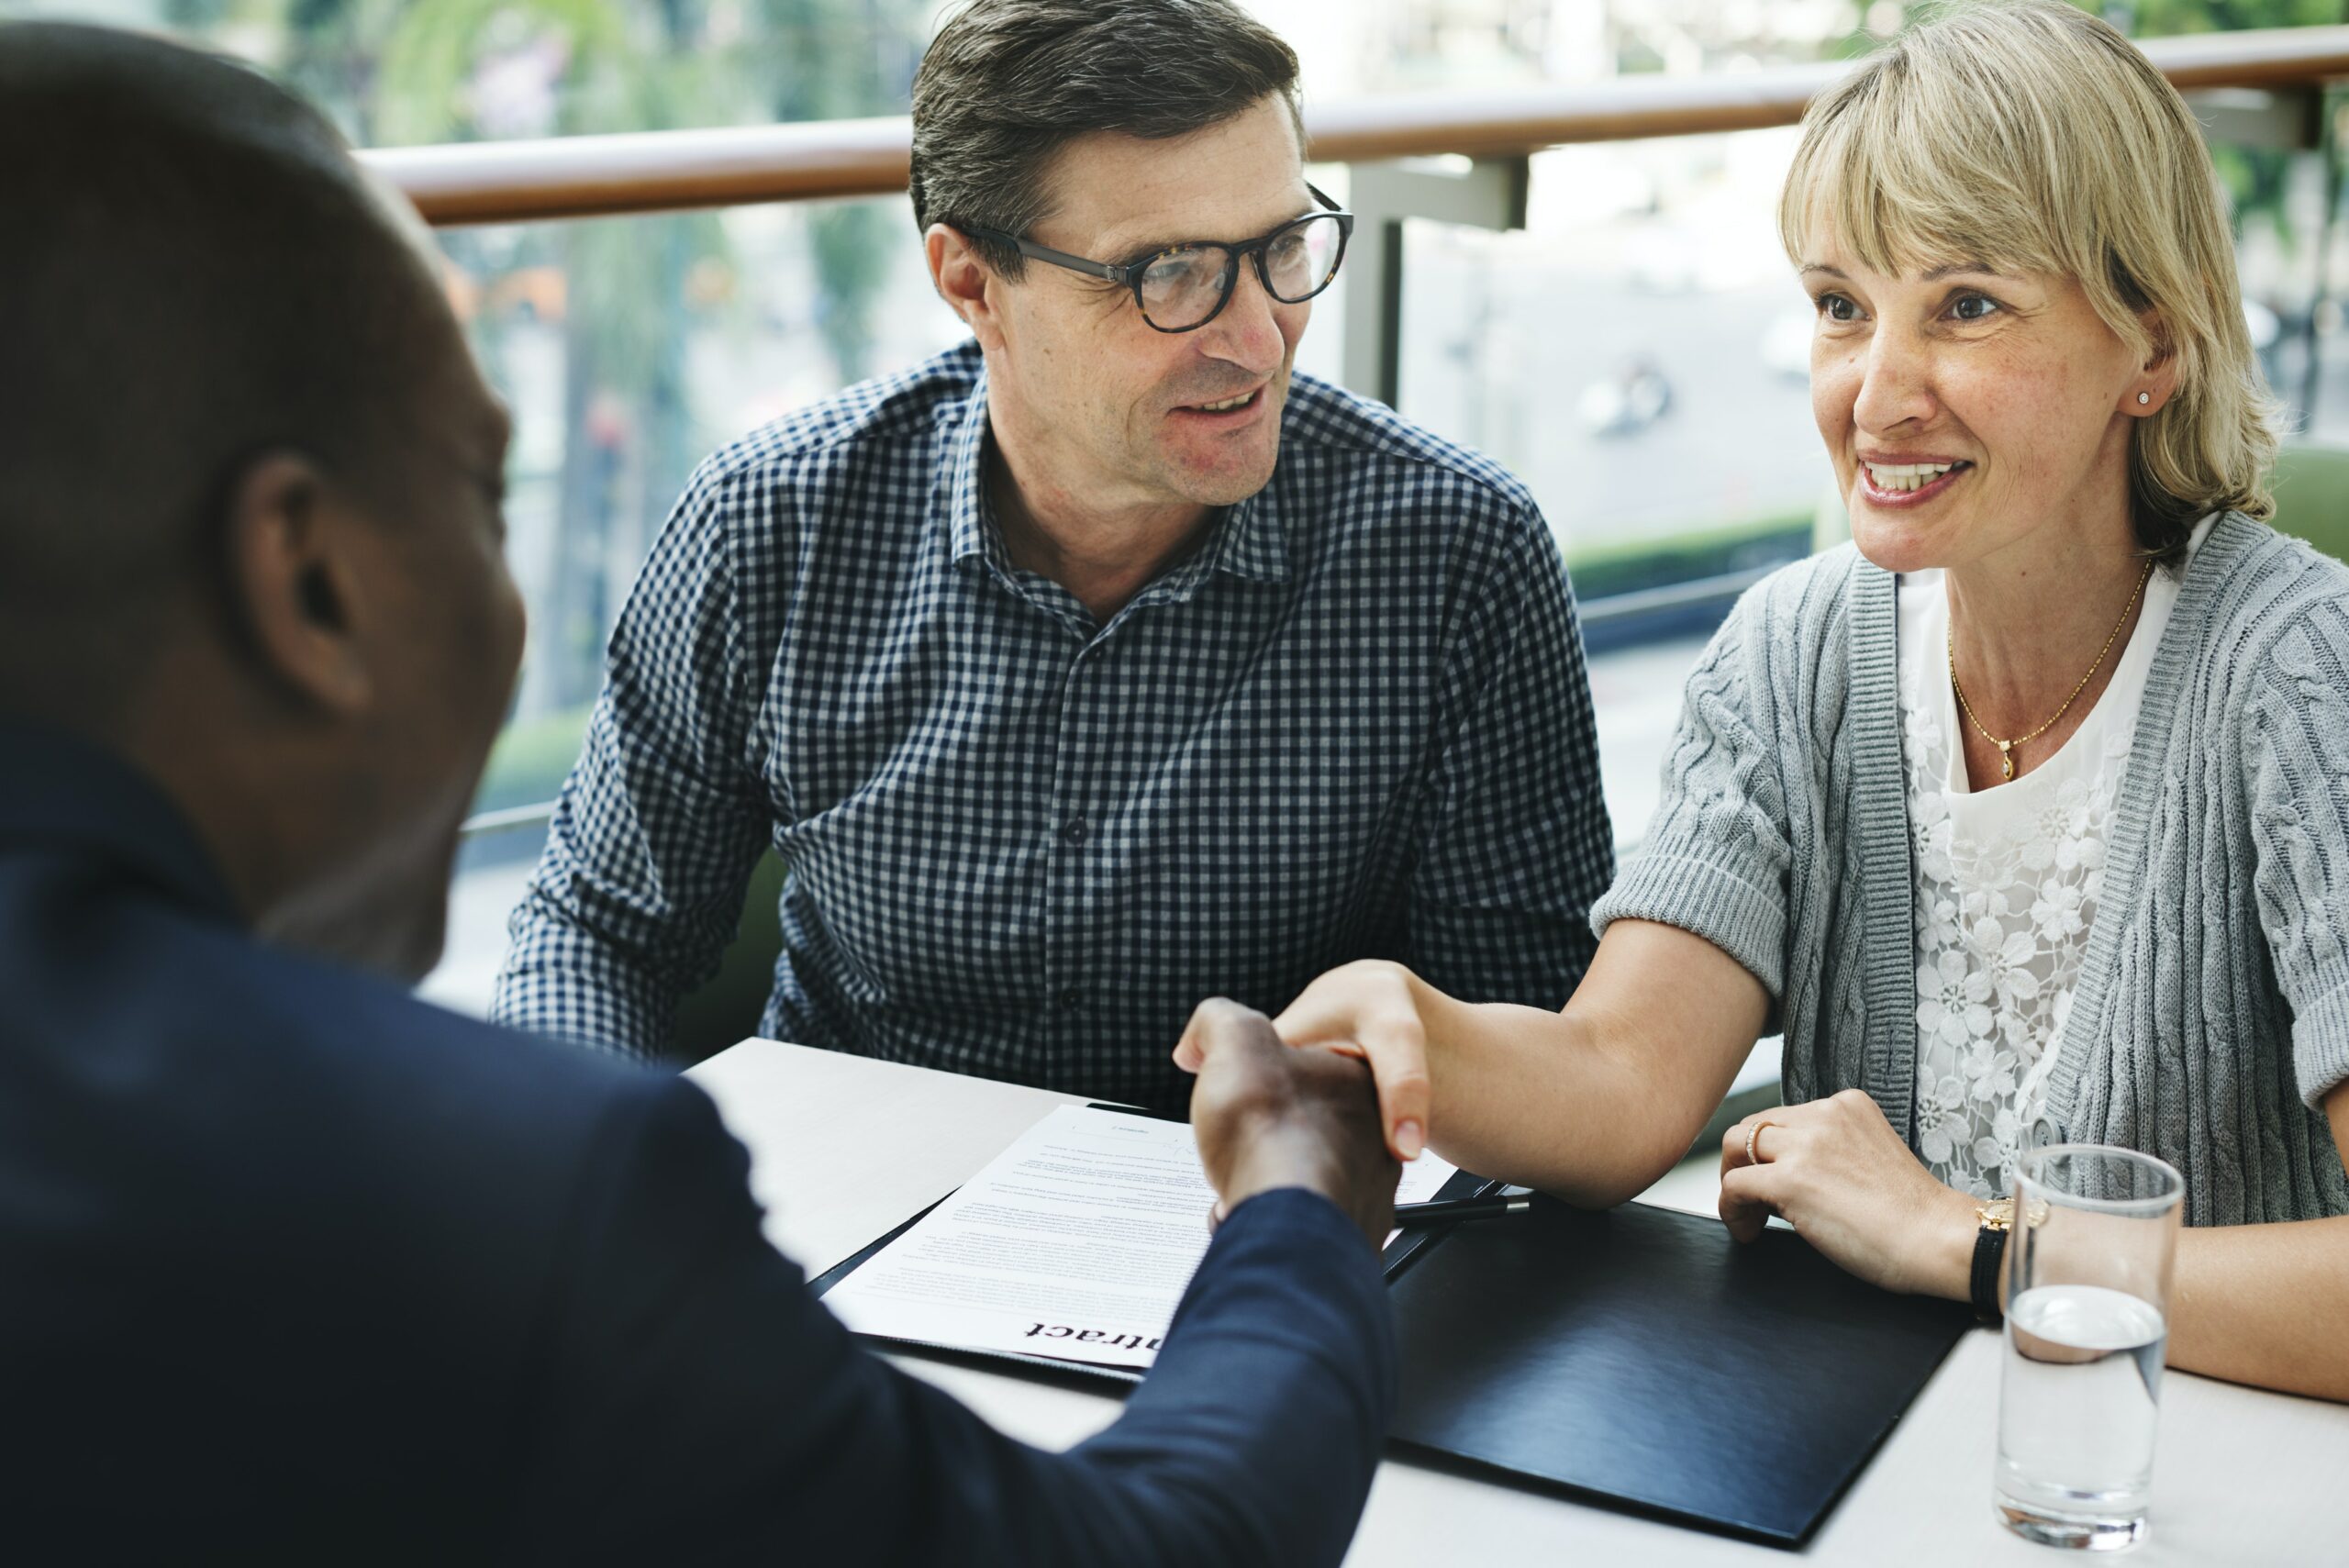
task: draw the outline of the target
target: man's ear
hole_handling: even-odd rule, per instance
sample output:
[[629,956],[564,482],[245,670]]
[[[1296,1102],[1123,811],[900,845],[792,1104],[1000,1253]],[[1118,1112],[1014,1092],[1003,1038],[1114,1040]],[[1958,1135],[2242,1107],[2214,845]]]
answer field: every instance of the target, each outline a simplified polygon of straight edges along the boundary
[[992,350],[1001,346],[1001,322],[994,291],[1001,285],[1001,279],[965,236],[948,224],[934,223],[924,232],[925,256],[937,292],[979,340],[983,348]]
[[360,637],[362,601],[352,531],[360,523],[313,463],[291,452],[272,452],[252,461],[237,479],[228,497],[224,538],[230,610],[265,678],[307,704],[340,715],[363,710],[373,698],[373,684]]

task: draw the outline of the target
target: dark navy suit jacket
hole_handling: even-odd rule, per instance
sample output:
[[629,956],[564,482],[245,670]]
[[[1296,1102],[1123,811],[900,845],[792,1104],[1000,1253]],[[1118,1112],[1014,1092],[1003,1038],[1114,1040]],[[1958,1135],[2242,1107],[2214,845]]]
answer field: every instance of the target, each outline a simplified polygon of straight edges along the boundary
[[744,1156],[698,1088],[455,1017],[367,977],[258,944],[191,830],[158,791],[106,755],[51,732],[0,723],[0,1560],[45,1561],[547,1561],[1202,1564],[1336,1562],[1363,1504],[1393,1395],[1392,1329],[1375,1255],[1330,1203],[1298,1190],[1266,1194],[1239,1207],[1209,1250],[1156,1369],[1109,1431],[1063,1456],[1026,1448],[857,1347],[761,1236]]

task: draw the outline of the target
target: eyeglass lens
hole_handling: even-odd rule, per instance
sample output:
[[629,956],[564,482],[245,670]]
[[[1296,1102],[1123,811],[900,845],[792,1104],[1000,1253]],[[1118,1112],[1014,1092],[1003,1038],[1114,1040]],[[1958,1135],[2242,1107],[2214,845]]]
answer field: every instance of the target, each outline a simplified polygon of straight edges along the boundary
[[[1144,314],[1152,324],[1165,330],[1197,325],[1213,314],[1222,302],[1237,257],[1223,246],[1195,246],[1172,249],[1152,258],[1143,272],[1139,291]],[[1284,303],[1298,303],[1317,294],[1331,281],[1341,255],[1343,229],[1335,217],[1315,217],[1287,227],[1270,239],[1262,259],[1269,294]]]

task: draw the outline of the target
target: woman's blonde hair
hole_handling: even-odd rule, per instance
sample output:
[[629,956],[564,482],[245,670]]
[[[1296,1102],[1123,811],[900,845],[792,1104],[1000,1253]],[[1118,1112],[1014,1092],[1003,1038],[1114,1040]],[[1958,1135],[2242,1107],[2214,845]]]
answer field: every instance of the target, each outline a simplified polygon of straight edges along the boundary
[[[1812,102],[1779,205],[1779,230],[1790,258],[1801,265],[1820,226],[1869,269],[1892,274],[1956,262],[2067,275],[2078,281],[2100,318],[2147,361],[2163,350],[2176,360],[2176,389],[2162,409],[2134,423],[2131,464],[2132,514],[2143,548],[2173,560],[2198,517],[2219,507],[2266,518],[2274,509],[2266,482],[2276,450],[2279,407],[2262,383],[2243,313],[2226,206],[2198,125],[2179,95],[2142,53],[2107,24],[2057,0],[2010,0],[1944,10],[1876,53]],[[2140,317],[2154,310],[2158,343]]]

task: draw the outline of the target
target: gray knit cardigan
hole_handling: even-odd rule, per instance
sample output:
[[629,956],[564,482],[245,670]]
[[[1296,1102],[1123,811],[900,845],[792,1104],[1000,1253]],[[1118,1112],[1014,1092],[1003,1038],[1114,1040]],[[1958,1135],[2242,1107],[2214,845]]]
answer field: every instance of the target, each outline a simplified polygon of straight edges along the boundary
[[[2152,1151],[2184,1173],[2188,1223],[2269,1222],[2349,1213],[2349,1183],[2317,1101],[2349,1074],[2349,569],[2248,518],[2221,517],[2187,565],[2175,611],[2154,657],[2112,827],[2105,882],[2046,1093],[2054,1135]],[[1706,937],[1762,980],[1786,1037],[1783,1089],[1790,1104],[1860,1086],[1913,1141],[1918,1036],[1912,855],[1898,698],[1896,580],[1846,546],[1778,572],[1744,595],[1692,673],[1664,769],[1664,795],[1642,851],[1592,912],[1597,929],[1625,917],[1662,921]]]

